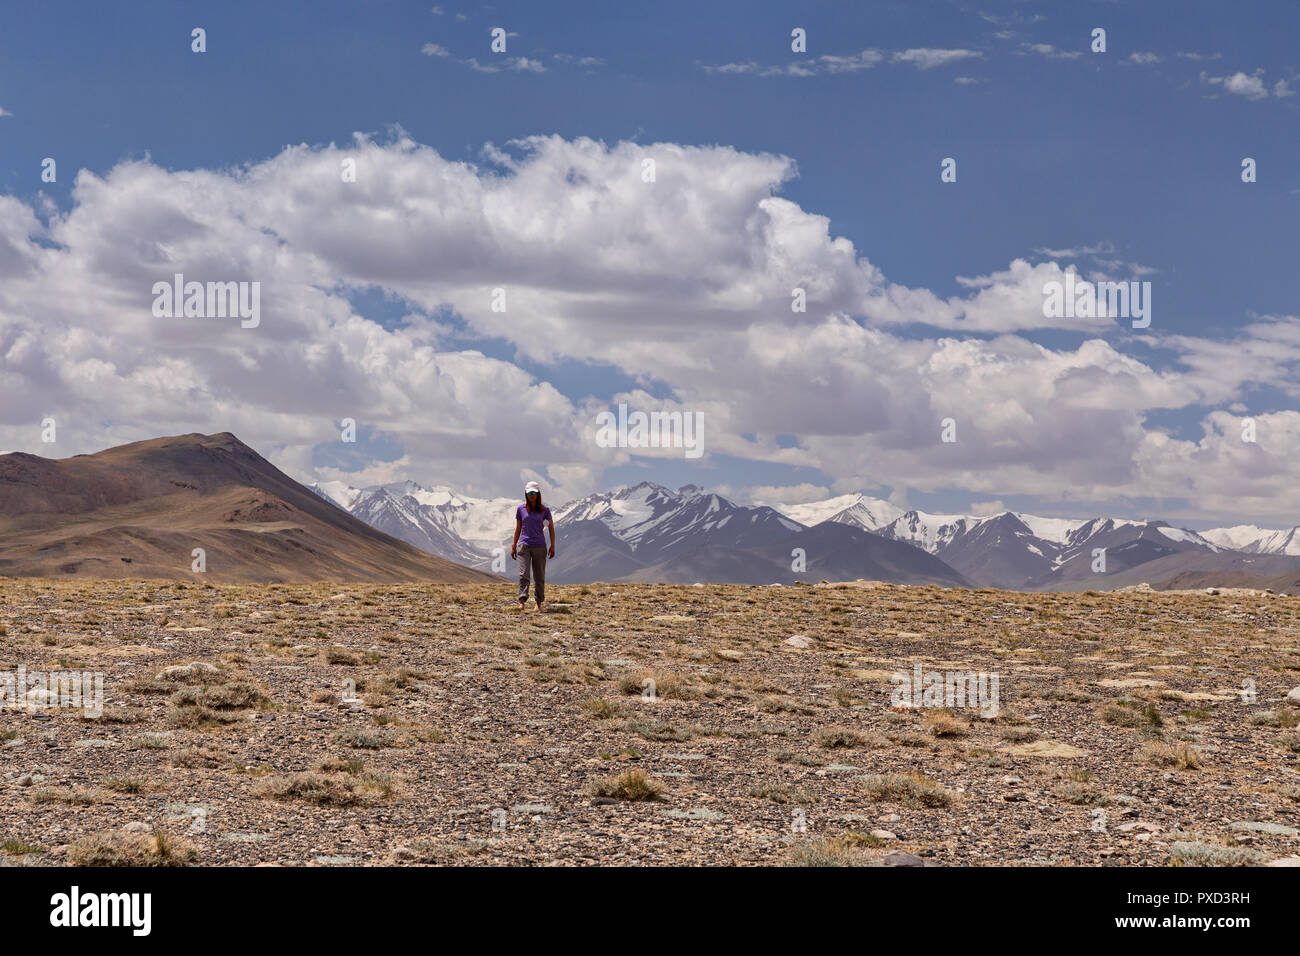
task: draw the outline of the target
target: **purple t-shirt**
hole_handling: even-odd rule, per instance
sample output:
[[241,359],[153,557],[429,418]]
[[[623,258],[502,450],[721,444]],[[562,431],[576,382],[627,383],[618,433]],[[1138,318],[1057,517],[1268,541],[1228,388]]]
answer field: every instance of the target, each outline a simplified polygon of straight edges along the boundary
[[544,523],[553,519],[549,507],[544,507],[538,511],[529,511],[526,505],[521,505],[517,507],[516,518],[522,522],[522,529],[518,545],[522,547],[547,547],[544,531]]

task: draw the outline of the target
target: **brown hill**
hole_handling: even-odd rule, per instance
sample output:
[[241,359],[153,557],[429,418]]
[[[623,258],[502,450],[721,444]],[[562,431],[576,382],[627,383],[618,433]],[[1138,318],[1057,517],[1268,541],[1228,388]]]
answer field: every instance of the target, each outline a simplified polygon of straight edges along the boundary
[[[455,583],[497,581],[493,576],[435,557],[366,525],[289,478],[230,433],[166,437],[119,446],[93,454],[55,460],[19,452],[0,456],[0,576],[203,579],[215,582],[277,582],[346,581]],[[201,575],[190,570],[193,548],[205,550],[207,571]]]

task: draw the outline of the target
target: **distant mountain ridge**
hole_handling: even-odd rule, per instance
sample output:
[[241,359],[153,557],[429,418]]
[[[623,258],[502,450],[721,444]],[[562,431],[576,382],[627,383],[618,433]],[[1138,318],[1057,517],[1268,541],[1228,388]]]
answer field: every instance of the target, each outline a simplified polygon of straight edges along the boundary
[[[160,437],[61,460],[20,453],[0,455],[0,575],[191,578],[203,572],[213,581],[469,581],[514,574],[507,560],[518,497],[476,497],[404,480],[360,489],[339,481],[300,485],[229,433]],[[1045,517],[1009,511],[991,515],[931,514],[858,493],[793,505],[742,505],[693,484],[674,489],[645,482],[551,505],[559,530],[559,553],[547,576],[558,583],[602,581],[782,583],[865,578],[895,583],[1033,590],[1106,589],[1146,583],[1154,587],[1256,586],[1300,594],[1300,530],[1241,525],[1196,532],[1156,520]],[[196,547],[205,552],[207,571],[193,572],[189,558]]]
[[[1166,587],[1172,581],[1245,580],[1256,576],[1259,587],[1274,587],[1291,572],[1300,573],[1300,563],[1289,559],[1300,554],[1300,529],[1277,531],[1248,526],[1199,532],[1175,527],[1164,521],[1098,517],[1077,519],[1046,517],[1007,511],[991,515],[933,514],[911,509],[888,521],[863,520],[863,515],[888,514],[889,503],[857,494],[782,509],[787,513],[818,513],[834,507],[834,520],[847,521],[874,533],[909,543],[939,557],[968,579],[981,585],[1024,590],[1075,590],[1143,583]],[[1281,556],[1281,561],[1243,565],[1238,558],[1241,553]],[[1104,571],[1095,570],[1098,549],[1104,550]],[[840,507],[851,498],[853,509]]]
[[[1056,518],[1007,511],[992,515],[931,514],[858,493],[794,505],[744,506],[691,484],[675,490],[647,481],[634,486],[596,493],[552,507],[560,537],[560,556],[548,573],[556,582],[625,581],[727,581],[765,583],[868,577],[899,583],[940,583],[1031,590],[1084,590],[1147,581],[1156,587],[1173,578],[1211,580],[1220,572],[1237,580],[1264,573],[1276,583],[1300,568],[1300,534],[1247,527],[1203,532],[1177,528],[1165,522],[1102,517]],[[363,489],[323,484],[310,487],[379,529],[439,555],[478,568],[492,568],[494,548],[509,548],[517,498],[469,498],[447,488],[429,489],[407,482]],[[1278,555],[1280,562],[1243,566],[1241,553]],[[796,549],[801,549],[806,570],[798,571]],[[1098,571],[1097,549],[1104,550],[1104,571]],[[1233,547],[1228,540],[1246,540],[1248,546]]]
[[[958,586],[970,583],[939,558],[849,525],[833,523],[814,536],[808,527],[767,506],[742,506],[691,484],[674,490],[646,481],[631,487],[593,494],[552,507],[559,535],[559,559],[548,568],[548,579],[561,583],[616,580],[674,582],[794,583],[801,580],[875,578],[902,583],[925,583]],[[362,519],[421,548],[480,569],[502,568],[500,548],[509,550],[518,498],[484,499],[445,493],[462,503],[479,537],[466,539],[448,517],[449,504],[424,503],[415,488],[397,496],[389,485],[361,489],[315,484],[308,487]]]

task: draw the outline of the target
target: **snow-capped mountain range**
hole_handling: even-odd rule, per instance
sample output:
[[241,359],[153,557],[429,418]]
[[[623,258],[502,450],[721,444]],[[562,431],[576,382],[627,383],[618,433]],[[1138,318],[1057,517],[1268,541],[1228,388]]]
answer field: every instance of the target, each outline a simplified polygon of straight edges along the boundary
[[496,546],[508,546],[513,533],[513,510],[520,502],[511,498],[478,498],[460,495],[446,487],[424,488],[411,480],[359,489],[342,482],[311,483],[309,488],[373,527],[434,554],[474,567],[486,567]]
[[[1109,587],[1177,578],[1184,583],[1228,575],[1275,579],[1294,573],[1300,587],[1300,528],[1273,530],[1247,525],[1196,532],[1162,522],[1109,518],[1055,518],[1008,511],[993,515],[935,514],[903,508],[859,493],[809,503],[744,506],[690,484],[675,490],[646,481],[632,487],[597,493],[551,508],[559,531],[559,557],[548,573],[557,582],[612,580],[787,582],[865,577],[908,583],[959,584],[1033,590]],[[426,488],[408,481],[358,489],[341,482],[313,483],[307,487],[372,526],[427,551],[472,567],[512,574],[507,562],[517,498],[475,498],[444,487]],[[1104,570],[1098,570],[1098,552],[1104,551]]]

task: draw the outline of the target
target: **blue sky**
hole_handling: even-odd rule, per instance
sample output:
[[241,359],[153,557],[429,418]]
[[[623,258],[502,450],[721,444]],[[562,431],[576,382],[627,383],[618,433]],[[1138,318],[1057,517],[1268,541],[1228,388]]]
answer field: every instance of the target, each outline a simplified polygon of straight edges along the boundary
[[[892,286],[965,299],[980,287],[960,278],[999,276],[1015,259],[1152,282],[1152,329],[1044,327],[881,317],[839,307],[848,320],[889,335],[888,347],[914,357],[910,343],[1014,341],[1067,354],[1093,338],[1140,365],[1138,391],[1170,391],[1114,417],[1114,448],[1087,423],[1087,405],[1063,403],[1049,422],[1024,398],[1025,428],[1059,431],[1073,422],[1108,465],[1077,480],[1056,443],[989,434],[958,464],[907,450],[906,426],[854,409],[869,440],[852,443],[833,420],[861,398],[833,391],[747,450],[762,426],[737,410],[774,397],[762,384],[798,376],[789,356],[774,379],[737,351],[755,387],[706,388],[708,373],[660,361],[653,339],[578,348],[589,327],[548,320],[545,333],[503,330],[469,310],[447,289],[413,291],[415,278],[357,271],[337,293],[359,317],[447,353],[475,353],[559,394],[554,407],[515,434],[487,415],[480,446],[407,427],[421,412],[408,398],[367,422],[359,445],[344,449],[304,425],[287,434],[277,416],[306,414],[296,401],[221,379],[223,363],[202,364],[180,339],[173,348],[208,398],[191,409],[147,395],[82,417],[68,377],[86,355],[48,358],[41,377],[9,353],[5,388],[45,394],[41,406],[68,419],[62,455],[166,431],[209,430],[228,406],[233,429],[301,477],[339,467],[361,478],[407,477],[487,493],[507,492],[525,472],[572,493],[638,479],[717,486],[741,498],[779,501],[867,489],[934,510],[966,510],[979,503],[1072,513],[1103,506],[1132,515],[1156,508],[1203,523],[1232,518],[1277,522],[1298,509],[1279,490],[1295,485],[1293,339],[1298,289],[1295,234],[1300,197],[1296,38],[1300,8],[1289,2],[1097,2],[1073,3],[498,3],[493,6],[415,3],[33,4],[7,11],[0,46],[0,195],[26,206],[48,234],[27,236],[32,244],[73,255],[78,170],[106,180],[121,163],[145,163],[165,181],[206,169],[231,181],[296,145],[348,148],[359,131],[384,148],[404,137],[451,163],[473,163],[484,177],[511,175],[483,152],[488,142],[523,163],[530,149],[507,145],[532,136],[640,145],[675,144],[789,158],[791,168],[770,191],[827,225]],[[732,435],[699,461],[631,454],[615,460],[541,434],[625,393],[733,414],[724,427]],[[1214,447],[1203,425],[1212,412],[1274,423],[1256,461]],[[35,450],[25,409],[0,420],[5,445]],[[48,317],[45,330],[95,328],[92,314]],[[298,348],[330,340],[329,325],[299,329]],[[137,384],[154,377],[122,362],[114,374]],[[1234,360],[1226,383],[1211,385],[1222,352]],[[509,30],[505,55],[491,52],[489,30]],[[957,159],[957,183],[939,182],[942,158]],[[42,158],[57,158],[58,182],[40,182]],[[791,53],[790,30],[806,29],[808,53]],[[9,306],[8,344],[20,337],[17,300]],[[1214,471],[1203,487],[1187,487],[1180,473]],[[207,52],[191,53],[190,30],[206,29]],[[1093,27],[1106,29],[1106,53],[1089,51]],[[114,334],[148,339],[148,327],[124,323]],[[1242,183],[1239,164],[1256,159],[1258,182]],[[727,340],[711,337],[715,363],[727,363]],[[54,269],[33,287],[59,295]],[[520,344],[540,333],[551,337],[542,351]],[[138,224],[117,243],[151,239]],[[954,401],[927,391],[934,412]],[[259,352],[263,373],[274,375],[273,357]],[[1153,432],[1187,445],[1170,451]],[[969,402],[1009,400],[970,392]],[[633,286],[653,289],[653,271]]]

